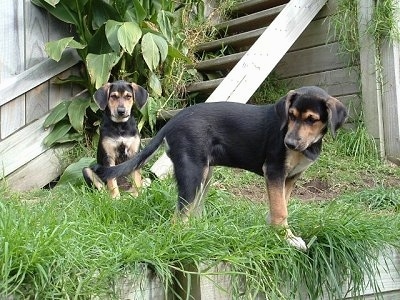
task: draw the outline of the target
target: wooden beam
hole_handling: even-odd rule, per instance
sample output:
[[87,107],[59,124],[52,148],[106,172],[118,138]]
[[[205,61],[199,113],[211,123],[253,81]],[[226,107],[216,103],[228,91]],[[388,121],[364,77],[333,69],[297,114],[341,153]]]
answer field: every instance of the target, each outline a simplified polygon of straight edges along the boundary
[[[291,0],[240,60],[214,91],[206,101],[207,102],[228,101],[246,103],[261,84],[278,63],[325,4],[327,0],[317,0],[313,1],[305,0]],[[150,169],[157,176],[162,178],[172,171],[172,163],[165,152]]]
[[378,54],[377,47],[372,36],[366,31],[371,20],[375,4],[375,0],[365,0],[363,1],[358,1],[359,21],[360,51],[360,65],[362,98],[363,104],[364,122],[368,132],[373,136],[380,152],[381,158],[385,156],[383,121],[382,109],[381,88],[376,70],[377,64],[376,58]]
[[380,53],[382,68],[382,78],[384,78],[384,82],[382,86],[382,109],[383,129],[385,149],[385,154],[387,159],[399,165],[400,165],[400,57],[399,53],[400,49],[400,43],[397,41],[385,41],[381,46]]
[[43,123],[47,115],[46,115],[0,142],[0,178],[8,175],[41,154],[48,149],[42,143],[37,141],[43,141],[45,137],[49,134],[50,130],[45,130],[43,127]]
[[75,50],[69,50],[64,52],[64,53],[59,63],[51,59],[47,59],[18,75],[12,77],[4,82],[1,83],[0,88],[0,95],[3,95],[0,99],[0,106],[5,104],[30,90],[55,76],[63,72],[76,64],[81,60]]

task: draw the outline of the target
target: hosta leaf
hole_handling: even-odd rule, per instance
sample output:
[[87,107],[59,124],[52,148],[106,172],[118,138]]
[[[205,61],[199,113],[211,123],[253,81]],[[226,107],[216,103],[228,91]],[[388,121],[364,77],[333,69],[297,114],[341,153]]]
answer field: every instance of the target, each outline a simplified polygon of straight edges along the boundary
[[58,62],[61,58],[62,54],[67,47],[73,48],[76,49],[82,49],[86,47],[86,46],[79,43],[72,38],[74,37],[68,37],[58,40],[49,42],[45,44],[45,50],[49,57]]
[[53,109],[45,120],[43,126],[44,128],[48,128],[50,126],[54,125],[60,121],[65,117],[67,116],[68,112],[68,108],[71,103],[71,101],[64,101],[59,104]]
[[171,23],[168,17],[168,14],[163,10],[162,10],[158,12],[157,17],[157,22],[161,31],[163,35],[168,41],[171,44],[173,44],[174,38],[174,32],[172,28]]
[[122,24],[123,23],[112,20],[109,20],[106,22],[105,29],[105,33],[109,44],[113,50],[113,51],[118,53],[120,50],[120,45],[118,39],[118,30]]
[[68,132],[72,127],[70,123],[68,122],[61,122],[57,123],[49,134],[44,140],[44,144],[49,147],[56,143],[68,133]]
[[113,19],[117,19],[118,18],[118,14],[116,10],[113,6],[109,4],[105,1],[96,1],[96,5],[92,5],[92,14],[91,12],[92,20],[92,28],[95,30],[99,29],[103,24],[107,22],[107,20]]
[[176,58],[184,60],[188,63],[191,63],[190,59],[186,56],[180,51],[176,48],[170,45],[168,47],[168,56],[173,57],[171,58]]
[[158,77],[153,73],[152,72],[149,78],[149,86],[150,88],[156,95],[161,96],[162,92],[162,86],[160,81]]
[[82,133],[83,132],[84,118],[86,114],[86,109],[89,107],[90,103],[90,99],[78,99],[80,98],[72,100],[72,101],[68,108],[68,114],[70,122],[73,128],[80,133]]
[[121,26],[118,31],[118,40],[120,44],[124,50],[125,51],[131,55],[133,51],[135,46],[138,42],[142,35],[142,32],[139,26],[134,22],[124,22]]
[[161,62],[164,62],[168,54],[168,44],[166,40],[162,37],[158,35],[152,34],[153,36],[154,41],[156,44],[158,48],[161,60]]
[[137,23],[140,24],[144,21],[147,16],[147,12],[146,11],[142,5],[139,0],[133,0],[134,8],[135,8],[134,11],[136,16],[135,17]]
[[89,74],[91,78],[92,83],[94,83],[96,89],[100,88],[103,85],[108,81],[110,74],[111,70],[119,60],[121,58],[115,53],[99,54],[101,55],[93,54],[89,53],[86,58],[87,66]]
[[160,60],[160,56],[158,48],[154,40],[153,35],[152,33],[147,33],[143,36],[141,44],[143,57],[147,65],[151,71],[155,70],[159,64]]
[[68,184],[75,185],[82,181],[83,184],[83,179],[82,170],[84,167],[88,167],[96,161],[94,158],[88,157],[82,157],[79,161],[72,164],[67,167],[61,176],[58,182],[57,181],[57,186],[62,185]]

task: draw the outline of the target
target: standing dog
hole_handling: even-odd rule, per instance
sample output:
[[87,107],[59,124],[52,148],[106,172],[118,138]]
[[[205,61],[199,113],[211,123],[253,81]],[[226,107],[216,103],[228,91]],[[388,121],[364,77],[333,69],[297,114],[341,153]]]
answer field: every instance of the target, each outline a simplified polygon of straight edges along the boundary
[[[112,83],[108,83],[96,91],[94,95],[94,100],[103,112],[103,117],[100,129],[100,135],[97,152],[97,163],[105,167],[114,166],[134,157],[134,155],[138,152],[140,144],[140,138],[135,119],[132,115],[134,103],[138,109],[143,107],[147,100],[148,94],[146,90],[137,84],[123,81],[117,81]],[[141,176],[138,170],[132,170],[131,174],[131,183],[125,177],[117,176],[107,179],[107,187],[113,198],[117,198],[120,194],[118,186],[124,187],[137,196],[139,187],[141,186]],[[99,189],[103,188],[103,183],[89,167],[82,170],[85,181],[90,185],[92,184]]]
[[185,220],[200,205],[213,167],[218,165],[244,169],[266,177],[269,205],[269,222],[276,226],[283,226],[286,230],[286,237],[289,243],[300,249],[306,249],[306,243],[290,231],[287,220],[288,216],[287,204],[296,180],[319,156],[323,137],[329,129],[334,134],[347,118],[347,110],[341,102],[318,87],[309,86],[290,91],[274,105],[253,105],[223,102],[198,104],[184,109],[167,123],[141,152],[127,162],[112,168],[97,166],[92,168],[102,180],[130,173],[143,166],[164,140],[167,145],[167,153],[173,163],[178,190],[178,198],[177,213]]

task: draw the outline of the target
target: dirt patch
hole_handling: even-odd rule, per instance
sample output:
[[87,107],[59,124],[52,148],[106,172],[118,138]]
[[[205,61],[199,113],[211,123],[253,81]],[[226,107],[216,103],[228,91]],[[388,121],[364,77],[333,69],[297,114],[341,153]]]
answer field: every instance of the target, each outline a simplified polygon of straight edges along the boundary
[[[316,178],[308,179],[301,179],[297,182],[292,194],[291,198],[296,198],[305,201],[328,201],[338,197],[343,193],[385,186],[386,187],[400,187],[400,177],[393,174],[388,174],[382,179],[381,177],[378,181],[374,174],[359,174],[357,179],[351,180],[347,182],[330,182],[325,179]],[[267,191],[262,177],[256,177],[257,179],[248,182],[244,184],[236,185],[232,185],[227,181],[213,183],[216,188],[224,189],[237,196],[252,201],[267,201]],[[241,170],[237,170],[237,176],[241,176]]]

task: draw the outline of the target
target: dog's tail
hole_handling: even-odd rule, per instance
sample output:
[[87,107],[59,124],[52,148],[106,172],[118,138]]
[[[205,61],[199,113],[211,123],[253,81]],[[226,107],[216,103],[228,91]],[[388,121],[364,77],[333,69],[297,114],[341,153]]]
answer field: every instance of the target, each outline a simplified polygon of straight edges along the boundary
[[90,168],[96,173],[99,178],[105,182],[107,179],[114,178],[127,175],[137,169],[141,168],[158,148],[159,148],[163,141],[165,136],[165,130],[161,129],[158,133],[149,143],[149,144],[132,158],[118,165],[110,167],[106,167],[98,164]]

